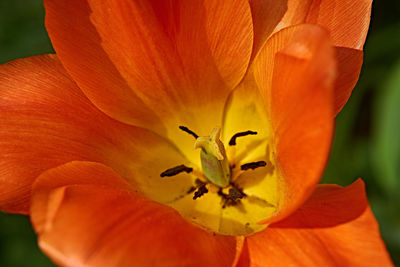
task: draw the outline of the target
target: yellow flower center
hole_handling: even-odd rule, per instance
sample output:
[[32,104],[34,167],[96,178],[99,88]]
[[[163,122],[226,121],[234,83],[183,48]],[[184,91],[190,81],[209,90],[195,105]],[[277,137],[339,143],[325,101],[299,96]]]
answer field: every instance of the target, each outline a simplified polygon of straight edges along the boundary
[[[183,115],[188,115],[189,119],[182,120],[171,118],[168,130],[168,138],[171,142],[164,146],[158,146],[157,151],[144,151],[136,156],[145,159],[147,154],[157,153],[157,161],[149,165],[148,169],[140,170],[147,175],[131,180],[139,192],[148,198],[173,208],[181,214],[185,219],[207,231],[225,235],[250,235],[266,228],[267,224],[260,224],[275,215],[279,209],[283,198],[284,184],[276,158],[275,147],[278,140],[274,140],[272,129],[265,106],[265,102],[257,90],[251,90],[252,83],[245,86],[238,86],[224,103],[219,102],[214,106],[203,108],[192,107]],[[222,129],[213,127],[220,124]],[[217,110],[222,107],[223,113]]]
[[[193,181],[192,187],[184,194],[171,203],[166,203],[179,211],[182,215],[194,223],[207,230],[226,235],[248,235],[263,229],[267,226],[258,223],[269,218],[277,211],[279,199],[278,180],[274,175],[275,164],[271,155],[260,160],[243,163],[243,155],[235,153],[243,138],[250,138],[258,133],[250,130],[234,134],[229,141],[227,150],[220,138],[221,129],[217,126],[209,136],[199,136],[185,126],[179,126],[181,130],[193,135],[195,139],[195,148],[200,148],[201,169],[196,166],[179,165],[166,170],[159,175],[165,179],[182,174],[190,174]],[[249,141],[256,147],[259,140]],[[230,154],[233,160],[228,160],[227,152]]]

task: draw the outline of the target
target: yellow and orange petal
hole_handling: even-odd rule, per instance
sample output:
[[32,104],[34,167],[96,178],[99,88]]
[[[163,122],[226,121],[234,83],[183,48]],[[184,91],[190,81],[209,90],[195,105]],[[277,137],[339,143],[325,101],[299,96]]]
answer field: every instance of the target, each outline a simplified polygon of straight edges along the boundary
[[323,29],[314,25],[300,25],[284,29],[271,37],[254,61],[253,68],[255,80],[266,102],[267,113],[270,117],[274,145],[273,152],[276,158],[278,170],[286,186],[284,195],[278,215],[272,220],[278,220],[289,214],[299,207],[310,195],[319,181],[325,166],[330,149],[334,125],[333,112],[333,85],[336,68],[328,33]]
[[334,46],[343,47],[362,50],[367,34],[369,27],[371,11],[372,0],[288,0],[288,9],[277,29],[303,23],[317,24],[322,26],[330,31],[332,40]]
[[279,23],[281,21],[287,10],[287,0],[249,0],[253,21],[253,28],[254,36],[253,45],[252,60],[256,56],[265,43]]
[[243,253],[241,257],[239,266],[337,266],[393,266],[380,235],[378,225],[368,205],[365,193],[364,183],[360,180],[345,188],[335,185],[320,185],[311,197],[302,207],[289,217],[282,221],[272,225],[264,231],[247,238],[245,244]]
[[[0,130],[0,151],[1,180],[0,187],[0,206],[3,211],[27,214],[29,208],[31,184],[43,171],[74,160],[87,160],[104,163],[111,167],[144,194],[155,191],[154,196],[160,201],[171,200],[192,186],[191,178],[183,176],[170,179],[161,185],[158,182],[160,172],[154,165],[165,169],[172,165],[176,165],[188,162],[171,143],[157,135],[143,129],[126,125],[110,118],[93,106],[68,75],[55,55],[46,55],[13,61],[0,67],[0,122],[2,126]],[[134,179],[133,175],[152,178],[138,180]]]
[[57,264],[68,266],[152,266],[156,265],[171,266],[231,266],[235,258],[237,246],[235,237],[222,236],[209,233],[189,223],[174,210],[161,204],[149,200],[135,192],[131,188],[123,179],[109,168],[97,163],[83,162],[72,162],[47,171],[40,176],[34,186],[31,214],[33,224],[39,236],[39,245]]
[[[216,126],[222,115],[223,103],[230,92],[239,82],[246,72],[252,49],[253,39],[251,10],[247,0],[239,0],[224,2],[201,0],[188,2],[184,1],[110,1],[98,4],[98,1],[57,1],[47,0],[46,5],[47,14],[46,25],[56,51],[68,71],[89,98],[105,113],[120,121],[148,128],[172,139],[179,139],[179,133],[176,126],[189,124],[201,135],[207,135],[212,127]],[[191,141],[183,139],[181,148],[191,145]],[[209,109],[214,111],[214,116],[205,115]],[[187,156],[194,158],[194,153],[189,150]],[[161,120],[165,127],[159,126],[157,117]],[[81,42],[76,45],[77,33]],[[149,110],[156,115],[149,118]]]
[[131,89],[109,58],[101,46],[101,39],[96,29],[90,21],[90,15],[91,11],[87,1],[76,0],[66,1],[49,1],[44,1],[46,13],[46,27],[53,46],[66,69],[73,79],[94,104],[104,112],[114,118],[140,126],[146,125],[149,128],[160,132],[165,131],[160,120],[140,99]]
[[363,54],[362,50],[364,45],[369,26],[371,11],[372,0],[347,0],[343,1],[333,0],[323,0],[319,1],[311,0],[288,0],[288,9],[282,20],[275,30],[276,31],[282,28],[303,23],[308,23],[320,25],[329,30],[332,39],[332,43],[336,48],[336,59],[338,63],[338,73],[337,82],[335,86],[335,114],[339,113],[347,101],[358,79],[361,68]]

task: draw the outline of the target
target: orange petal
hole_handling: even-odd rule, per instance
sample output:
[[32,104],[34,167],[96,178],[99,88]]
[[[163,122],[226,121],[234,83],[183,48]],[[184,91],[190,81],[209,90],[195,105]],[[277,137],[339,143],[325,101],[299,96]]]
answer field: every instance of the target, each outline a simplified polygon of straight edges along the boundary
[[267,39],[271,34],[282,18],[285,13],[287,9],[287,4],[288,0],[251,0],[249,1],[251,8],[253,20],[253,28],[254,34],[253,49],[252,58],[254,58],[257,54]]
[[34,187],[34,192],[32,200],[32,219],[35,229],[39,235],[39,244],[42,250],[47,254],[58,264],[65,266],[205,266],[230,266],[234,261],[237,247],[241,249],[240,244],[236,247],[236,238],[212,234],[204,231],[186,221],[174,210],[155,202],[149,201],[125,186],[121,178],[110,169],[100,164],[84,162],[74,162],[48,171],[39,177]]
[[163,131],[161,122],[157,117],[140,99],[130,88],[109,58],[101,46],[101,38],[90,21],[89,16],[91,12],[87,2],[79,0],[61,1],[45,0],[46,16],[46,27],[54,47],[65,68],[75,81],[94,104],[104,112],[114,118],[124,122],[149,128],[159,132]]
[[310,25],[300,25],[282,30],[270,38],[254,62],[254,74],[258,85],[267,102],[267,108],[271,118],[271,122],[274,134],[275,152],[279,167],[286,185],[285,199],[279,214],[272,220],[278,220],[293,211],[307,199],[320,179],[327,160],[331,144],[334,124],[333,105],[333,83],[335,75],[335,67],[332,50],[328,34],[321,27]]
[[330,32],[333,44],[336,46],[336,58],[338,62],[338,78],[335,87],[336,98],[335,103],[336,114],[341,110],[348,99],[358,79],[362,63],[362,49],[365,41],[369,26],[372,0],[311,0],[288,0],[288,10],[280,24],[276,30],[285,27],[302,23],[309,23],[321,25],[327,28]]
[[286,27],[302,23],[308,23],[317,24],[326,27],[330,31],[334,45],[356,49],[362,49],[365,41],[369,26],[371,10],[372,0],[298,0],[288,0],[288,10],[278,28]]
[[264,231],[247,238],[244,253],[241,258],[242,265],[249,264],[256,266],[387,266],[393,266],[380,235],[378,225],[367,203],[363,182],[359,180],[350,186],[345,188],[333,185],[323,185],[319,187],[308,201],[295,213],[283,221],[272,225]]
[[335,47],[336,59],[338,63],[338,75],[335,84],[335,113],[338,114],[347,102],[352,92],[352,91],[358,80],[362,65],[363,61],[363,52],[360,50],[342,47]]
[[[189,1],[107,1],[100,3],[96,1],[73,1],[48,0],[46,6],[47,14],[47,26],[56,51],[67,69],[89,97],[97,105],[108,114],[121,120],[116,107],[114,113],[110,112],[111,107],[105,101],[116,98],[115,103],[119,103],[126,96],[136,95],[161,118],[174,117],[174,129],[178,126],[176,121],[202,121],[203,111],[213,109],[215,113],[213,117],[221,118],[222,114],[223,104],[229,92],[241,79],[247,68],[252,49],[252,22],[249,4],[247,0],[239,0],[224,2],[205,0]],[[129,110],[125,114],[132,114],[137,118],[141,117],[137,111],[143,109],[141,103],[132,102],[129,109],[128,98],[122,106]],[[120,84],[121,78],[117,78],[118,85],[109,84],[116,78],[117,73],[123,76],[132,90]],[[100,79],[100,84],[93,84],[93,75],[105,77]],[[123,121],[134,124],[138,123],[124,116]],[[208,126],[207,133],[216,125]],[[147,128],[147,118],[142,121]],[[111,68],[113,76],[107,74]]]
[[269,227],[282,228],[311,228],[332,227],[354,220],[362,214],[363,214],[368,206],[368,201],[365,195],[365,183],[360,179],[359,179],[349,186],[345,187],[334,185],[319,184],[314,192],[308,200],[295,213],[281,221],[273,224]]
[[[161,185],[155,185],[154,181],[160,179],[159,174],[166,169],[186,162],[185,158],[163,139],[145,130],[123,124],[110,118],[93,106],[67,74],[56,56],[40,56],[11,62],[0,67],[0,151],[0,174],[0,209],[9,212],[26,214],[28,211],[32,181],[45,170],[73,160],[88,160],[106,163],[111,166],[123,176],[144,191],[155,187],[173,191],[176,186],[173,182],[174,178],[167,181]],[[144,181],[134,181],[132,173],[145,173],[148,178]],[[191,180],[187,179],[188,186],[191,186]]]

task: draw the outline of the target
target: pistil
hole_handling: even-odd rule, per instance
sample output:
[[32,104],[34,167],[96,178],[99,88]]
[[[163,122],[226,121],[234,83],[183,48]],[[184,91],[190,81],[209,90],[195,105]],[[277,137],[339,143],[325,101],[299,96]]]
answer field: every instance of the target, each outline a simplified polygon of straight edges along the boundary
[[229,186],[231,177],[231,172],[225,149],[223,143],[219,140],[221,129],[220,127],[215,127],[210,136],[198,137],[195,142],[195,148],[201,148],[201,152],[200,154],[203,173],[208,180],[215,185],[223,188]]

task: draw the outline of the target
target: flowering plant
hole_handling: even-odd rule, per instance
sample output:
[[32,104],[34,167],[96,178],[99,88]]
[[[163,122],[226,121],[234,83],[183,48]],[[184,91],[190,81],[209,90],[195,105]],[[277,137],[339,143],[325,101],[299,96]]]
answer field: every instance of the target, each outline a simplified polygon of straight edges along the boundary
[[221,1],[184,1],[116,0],[101,2],[90,0],[46,0],[46,25],[57,55],[46,55],[13,61],[0,67],[0,137],[2,173],[0,183],[0,207],[3,211],[30,215],[42,250],[58,264],[68,266],[233,266],[344,265],[361,266],[391,264],[366,198],[363,181],[359,180],[345,188],[334,185],[318,185],[329,153],[336,115],[346,102],[358,78],[362,62],[362,50],[369,23],[371,1],[297,1],[251,1],[243,0]]

